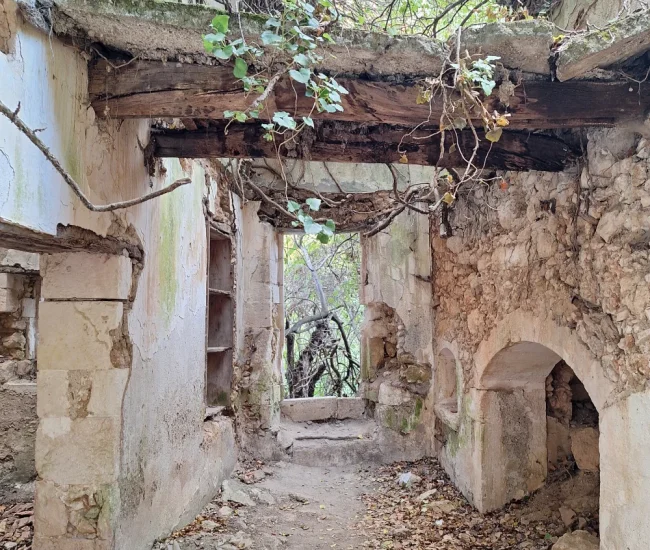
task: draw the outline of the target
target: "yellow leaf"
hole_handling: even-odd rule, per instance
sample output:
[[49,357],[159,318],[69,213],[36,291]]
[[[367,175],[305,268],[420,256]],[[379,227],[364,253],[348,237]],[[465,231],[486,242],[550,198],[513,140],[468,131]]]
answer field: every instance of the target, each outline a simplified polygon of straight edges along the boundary
[[399,163],[404,164],[408,164],[408,162],[409,162],[407,157],[406,154],[402,154],[399,160]]
[[505,127],[509,125],[509,122],[507,118],[503,116],[501,116],[497,118],[496,121],[497,126],[501,127]]
[[447,203],[445,204],[450,204],[454,201],[454,197],[450,192],[446,192],[442,198],[443,202]]
[[503,132],[502,128],[498,127],[492,130],[488,131],[485,136],[489,141],[494,143],[499,141],[501,137]]

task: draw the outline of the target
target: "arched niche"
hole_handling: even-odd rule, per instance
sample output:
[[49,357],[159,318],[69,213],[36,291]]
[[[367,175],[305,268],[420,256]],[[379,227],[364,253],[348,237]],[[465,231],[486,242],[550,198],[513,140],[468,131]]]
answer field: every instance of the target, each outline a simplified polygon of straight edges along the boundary
[[[545,380],[558,362],[564,360],[583,383],[599,413],[604,407],[614,388],[613,383],[605,377],[601,364],[570,329],[555,325],[551,320],[518,310],[501,321],[479,348],[475,356],[475,392],[478,428],[481,432],[480,443],[473,451],[477,477],[474,487],[474,503],[483,512],[499,508],[512,500],[521,498],[542,486],[547,478],[547,437]],[[601,474],[604,478],[608,473],[602,468]]]
[[442,347],[437,353],[434,365],[433,400],[436,417],[447,426],[454,430],[458,429],[459,421],[460,417],[459,413],[461,400],[461,391],[459,391],[459,367],[455,356],[450,347]]

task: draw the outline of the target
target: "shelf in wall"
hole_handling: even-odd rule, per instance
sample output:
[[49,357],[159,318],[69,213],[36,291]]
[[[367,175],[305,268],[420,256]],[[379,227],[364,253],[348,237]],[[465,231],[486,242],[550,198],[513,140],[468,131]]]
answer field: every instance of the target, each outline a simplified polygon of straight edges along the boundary
[[222,353],[231,349],[231,347],[208,347],[207,349],[207,353]]
[[210,288],[208,292],[212,295],[220,295],[230,297],[232,297],[232,292],[227,290],[223,290],[214,288]]

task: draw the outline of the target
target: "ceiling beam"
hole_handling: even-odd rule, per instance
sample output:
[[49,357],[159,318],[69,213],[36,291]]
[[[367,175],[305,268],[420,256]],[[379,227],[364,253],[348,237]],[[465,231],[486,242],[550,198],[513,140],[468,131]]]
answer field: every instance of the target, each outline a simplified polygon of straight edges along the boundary
[[[117,69],[102,60],[90,68],[89,89],[92,105],[98,116],[114,118],[189,118],[221,120],[225,110],[244,110],[255,98],[254,93],[247,96],[233,75],[231,67],[152,61],[134,61]],[[509,120],[511,129],[539,129],[613,125],[620,120],[643,120],[650,109],[650,83],[637,84],[572,81],[568,82],[524,81],[516,88],[513,97],[508,98],[509,107],[498,104],[497,92],[487,102],[489,108],[511,113]],[[435,125],[441,117],[442,104],[438,100],[431,105],[417,105],[418,87],[413,81],[402,83],[366,80],[359,78],[340,78],[339,82],[349,90],[349,94],[343,96],[343,113],[312,113],[313,118],[379,124],[416,125],[428,120]],[[301,116],[310,114],[312,107],[311,100],[305,96],[302,86],[285,78],[278,84],[267,103],[267,112],[286,111]]]
[[[323,121],[317,124],[314,131],[303,130],[291,144],[280,149],[280,156],[307,160],[355,163],[391,163],[400,161],[402,150],[410,164],[446,167],[463,167],[466,163],[463,159],[471,156],[475,141],[472,131],[458,132],[459,142],[452,148],[452,133],[447,133],[446,152],[440,164],[440,135],[435,135],[435,130],[421,130],[406,138],[407,129],[386,125],[360,125],[352,123]],[[152,135],[154,155],[158,157],[203,158],[277,158],[276,145],[263,139],[264,130],[260,124],[232,124],[225,133],[225,124],[221,122],[206,130],[160,130]],[[482,138],[479,144],[475,165],[493,169],[559,171],[574,157],[567,143],[554,137],[523,132],[507,131],[496,144]]]

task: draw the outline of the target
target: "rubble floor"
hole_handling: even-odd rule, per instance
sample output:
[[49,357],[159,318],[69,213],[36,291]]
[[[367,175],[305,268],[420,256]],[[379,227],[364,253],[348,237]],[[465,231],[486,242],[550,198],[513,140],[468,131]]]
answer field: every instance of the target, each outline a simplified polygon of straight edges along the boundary
[[[248,548],[255,550],[288,549],[412,549],[463,550],[550,549],[564,532],[580,528],[598,535],[598,473],[579,472],[571,462],[555,471],[546,486],[532,496],[496,512],[483,515],[474,510],[453,486],[435,459],[427,459],[412,463],[397,463],[387,466],[310,467],[282,462],[273,465],[249,464],[237,471],[238,479],[229,481],[227,491],[210,504],[193,523],[153,547],[157,550],[233,549]],[[407,471],[415,475],[409,486],[400,486],[396,480]],[[242,505],[229,499],[249,502]]]

